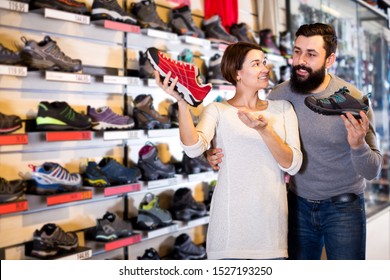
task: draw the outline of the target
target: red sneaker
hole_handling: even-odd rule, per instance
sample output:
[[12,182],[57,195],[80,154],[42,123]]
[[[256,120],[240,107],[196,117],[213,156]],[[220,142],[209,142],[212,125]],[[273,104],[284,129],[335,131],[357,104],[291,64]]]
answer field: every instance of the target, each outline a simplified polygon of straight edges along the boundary
[[196,107],[201,104],[203,100],[211,90],[213,85],[209,84],[203,84],[198,81],[199,73],[199,69],[195,65],[179,61],[174,60],[164,55],[160,51],[153,47],[147,49],[146,53],[149,60],[154,69],[160,73],[162,79],[166,77],[168,72],[171,71],[171,82],[178,75],[178,81],[175,88],[181,95],[186,102],[192,106]]

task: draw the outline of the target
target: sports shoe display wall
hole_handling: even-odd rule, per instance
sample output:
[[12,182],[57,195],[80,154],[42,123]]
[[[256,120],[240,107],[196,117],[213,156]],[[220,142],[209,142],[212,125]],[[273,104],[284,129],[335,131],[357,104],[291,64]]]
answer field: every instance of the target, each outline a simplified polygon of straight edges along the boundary
[[[199,250],[198,259],[205,258],[204,246],[208,217],[205,207],[198,207],[208,195],[210,182],[217,176],[198,162],[183,162],[177,126],[173,125],[172,99],[154,85],[147,66],[141,66],[141,58],[148,48],[155,48],[177,60],[184,49],[200,70],[204,84],[208,84],[207,69],[211,62],[215,68],[215,55],[221,56],[226,45],[214,44],[205,36],[202,27],[204,16],[203,0],[191,0],[191,6],[178,8],[174,3],[162,0],[123,0],[38,1],[30,0],[30,9],[37,8],[34,12],[0,9],[0,176],[2,185],[11,191],[0,193],[0,206],[11,204],[26,207],[10,213],[0,213],[0,256],[5,259],[58,258],[74,253],[80,244],[92,249],[85,255],[91,259],[127,258],[135,260],[150,248],[155,248],[160,257],[186,258],[186,249]],[[183,187],[188,188],[196,214],[189,219],[163,223],[152,230],[146,230],[140,235],[135,235],[129,223],[135,226],[141,209],[145,215],[158,206],[166,212],[172,208],[174,192]],[[194,110],[194,120],[198,117],[202,108],[218,97],[229,98],[235,89],[224,83],[212,68],[214,84],[208,94]],[[238,20],[258,32],[256,13],[248,1],[240,1]],[[142,203],[146,192],[158,198],[158,204]],[[110,249],[120,237],[130,243],[115,250]],[[70,13],[67,20],[56,18],[56,10]],[[110,229],[102,238],[96,238],[103,224]],[[40,193],[32,193],[30,186],[35,184]],[[48,244],[55,236],[57,244],[51,248]],[[6,143],[3,136],[11,137],[14,142]],[[171,30],[170,19],[175,22],[175,31]],[[131,247],[127,256],[121,248]],[[59,194],[66,196],[68,201],[61,201]],[[160,168],[156,179],[153,168]],[[141,149],[146,146],[152,146],[149,151]],[[70,188],[70,181],[78,181]],[[72,197],[80,197],[75,201],[69,201]],[[41,243],[43,235],[47,242]],[[93,249],[100,246],[106,250]],[[178,255],[178,248],[184,252]]]

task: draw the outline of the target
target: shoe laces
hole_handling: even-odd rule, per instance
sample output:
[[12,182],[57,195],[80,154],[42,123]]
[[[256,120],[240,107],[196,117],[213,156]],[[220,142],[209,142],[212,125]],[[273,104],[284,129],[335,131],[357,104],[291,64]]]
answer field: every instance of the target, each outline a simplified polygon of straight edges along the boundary
[[193,66],[195,65],[181,61],[175,60],[169,57],[162,53],[161,52],[162,57],[170,62],[183,67],[189,69],[187,70],[191,70],[195,67]]

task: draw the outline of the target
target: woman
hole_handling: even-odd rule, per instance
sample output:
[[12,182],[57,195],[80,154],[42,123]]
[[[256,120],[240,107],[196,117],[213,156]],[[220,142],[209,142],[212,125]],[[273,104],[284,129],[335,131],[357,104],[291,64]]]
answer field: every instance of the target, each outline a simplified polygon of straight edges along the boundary
[[188,105],[174,89],[177,77],[169,84],[170,72],[162,83],[158,72],[155,72],[157,84],[167,93],[177,99],[179,112],[179,128],[182,145],[186,154],[191,157],[199,156],[209,148],[211,141],[215,141],[214,145],[224,150],[224,160],[220,166],[218,178],[212,199],[206,247],[208,259],[271,259],[287,257],[287,204],[284,171],[292,175],[298,172],[302,162],[298,132],[297,118],[292,106],[287,101],[273,101],[260,99],[257,91],[268,87],[269,72],[264,54],[259,45],[245,42],[238,42],[227,47],[222,58],[221,68],[224,78],[236,87],[235,95],[229,100],[220,103],[214,102],[205,107],[196,128],[194,127]]

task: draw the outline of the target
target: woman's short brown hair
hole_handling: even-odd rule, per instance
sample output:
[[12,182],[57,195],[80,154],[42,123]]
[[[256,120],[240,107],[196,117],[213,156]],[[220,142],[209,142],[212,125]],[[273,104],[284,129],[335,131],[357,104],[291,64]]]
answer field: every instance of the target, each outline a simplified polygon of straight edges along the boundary
[[228,46],[225,50],[222,58],[221,65],[221,71],[224,78],[235,86],[237,83],[237,71],[241,70],[245,59],[248,52],[254,49],[263,51],[259,45],[253,43],[243,42],[238,42]]

